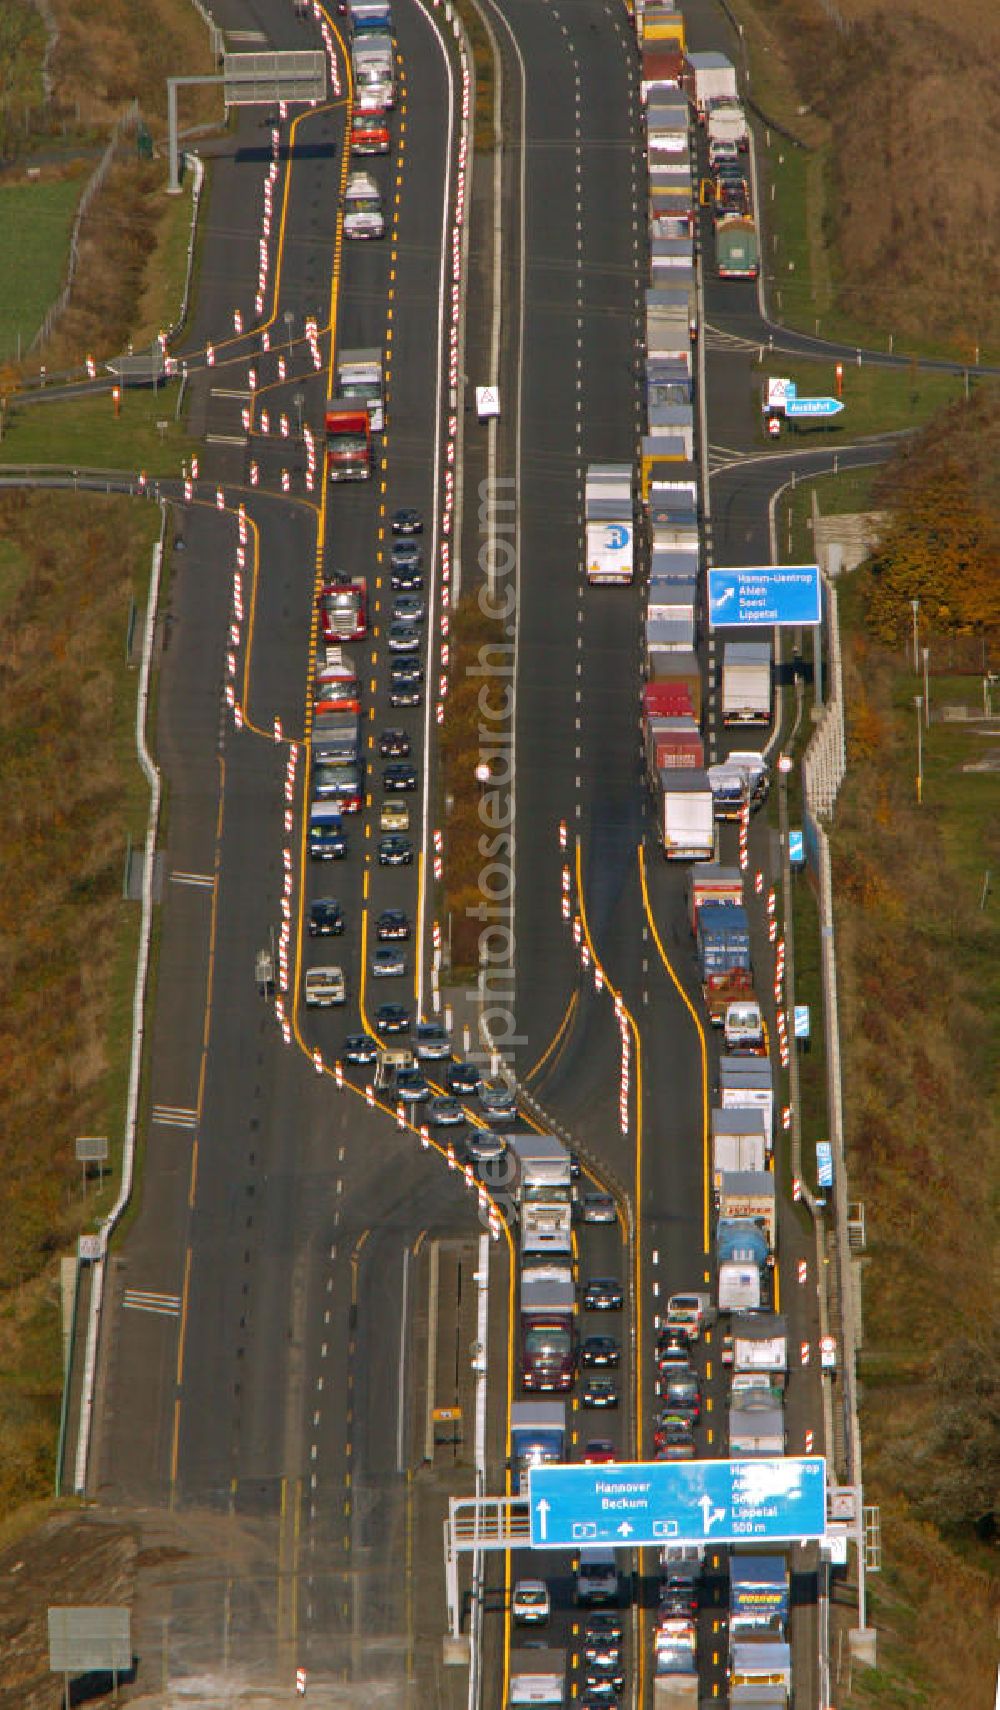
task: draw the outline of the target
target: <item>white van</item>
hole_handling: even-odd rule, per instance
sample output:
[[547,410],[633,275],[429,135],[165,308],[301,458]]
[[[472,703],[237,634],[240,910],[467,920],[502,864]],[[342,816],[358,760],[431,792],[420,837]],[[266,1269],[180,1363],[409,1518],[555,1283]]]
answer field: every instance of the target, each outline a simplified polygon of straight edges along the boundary
[[379,188],[372,174],[364,171],[354,171],[349,174],[345,192],[345,206],[343,228],[345,238],[354,240],[381,239],[384,235],[384,220]]
[[619,1600],[619,1581],[614,1550],[607,1547],[596,1547],[581,1550],[576,1572],[575,1598],[579,1606],[616,1605]]

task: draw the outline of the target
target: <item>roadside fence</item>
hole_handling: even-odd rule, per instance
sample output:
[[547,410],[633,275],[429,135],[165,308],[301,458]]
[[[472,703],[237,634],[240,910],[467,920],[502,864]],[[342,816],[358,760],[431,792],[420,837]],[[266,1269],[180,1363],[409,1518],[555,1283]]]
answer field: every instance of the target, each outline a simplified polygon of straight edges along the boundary
[[109,141],[80,198],[71,233],[67,277],[61,292],[49,309],[28,350],[34,350],[44,346],[69,303],[79,261],[81,229],[88,210],[95,196],[105,181],[123,137],[127,132],[137,130],[140,120],[139,100],[134,99],[121,113],[113,128]]
[[856,1314],[848,1223],[848,1183],[845,1156],[842,1081],[831,857],[828,836],[823,822],[830,820],[846,770],[846,742],[841,651],[836,590],[826,577],[829,692],[823,714],[802,761],[803,798],[810,842],[816,847],[824,1025],[827,1071],[827,1107],[834,1166],[837,1274],[842,1323],[844,1432],[848,1482],[861,1486],[861,1450],[857,1403],[856,1362]]

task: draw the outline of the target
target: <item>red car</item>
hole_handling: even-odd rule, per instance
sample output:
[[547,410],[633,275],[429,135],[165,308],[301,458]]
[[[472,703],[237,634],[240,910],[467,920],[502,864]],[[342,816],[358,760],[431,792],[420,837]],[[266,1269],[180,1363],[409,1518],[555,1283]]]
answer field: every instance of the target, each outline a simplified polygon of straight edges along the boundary
[[592,1439],[586,1443],[584,1451],[584,1464],[609,1464],[617,1461],[617,1452],[615,1444],[609,1439]]

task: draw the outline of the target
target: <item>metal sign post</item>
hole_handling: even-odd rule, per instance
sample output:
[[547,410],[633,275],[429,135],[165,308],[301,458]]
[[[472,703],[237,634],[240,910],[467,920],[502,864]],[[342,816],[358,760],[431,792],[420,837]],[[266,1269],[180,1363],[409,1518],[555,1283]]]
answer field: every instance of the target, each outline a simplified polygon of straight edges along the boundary
[[292,50],[275,52],[224,54],[222,74],[172,77],[167,79],[168,139],[168,194],[178,194],[180,190],[177,97],[179,87],[222,85],[225,106],[241,105],[316,104],[325,100],[327,93],[327,63],[323,50]]
[[75,1144],[76,1160],[81,1164],[83,1197],[86,1198],[87,1186],[87,1173],[89,1164],[97,1163],[103,1178],[103,1167],[109,1157],[109,1141],[107,1137],[88,1137],[77,1137]]

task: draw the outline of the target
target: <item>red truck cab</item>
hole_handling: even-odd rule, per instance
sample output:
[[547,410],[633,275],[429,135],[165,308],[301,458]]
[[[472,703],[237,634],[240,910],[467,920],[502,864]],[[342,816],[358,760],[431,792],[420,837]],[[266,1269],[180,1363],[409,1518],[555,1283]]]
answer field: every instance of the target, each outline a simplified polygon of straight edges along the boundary
[[320,624],[323,638],[327,644],[363,640],[367,633],[367,587],[363,578],[345,578],[323,584],[318,600]]
[[524,1391],[564,1393],[571,1389],[575,1378],[577,1357],[574,1317],[575,1293],[571,1270],[565,1266],[533,1265],[523,1270],[521,1276],[521,1380]]
[[327,403],[325,415],[326,455],[328,474],[331,481],[370,479],[372,470],[372,449],[370,419],[367,407],[359,409],[355,403],[334,399]]
[[354,111],[351,123],[350,143],[352,156],[389,155],[391,142],[385,109],[362,110]]

